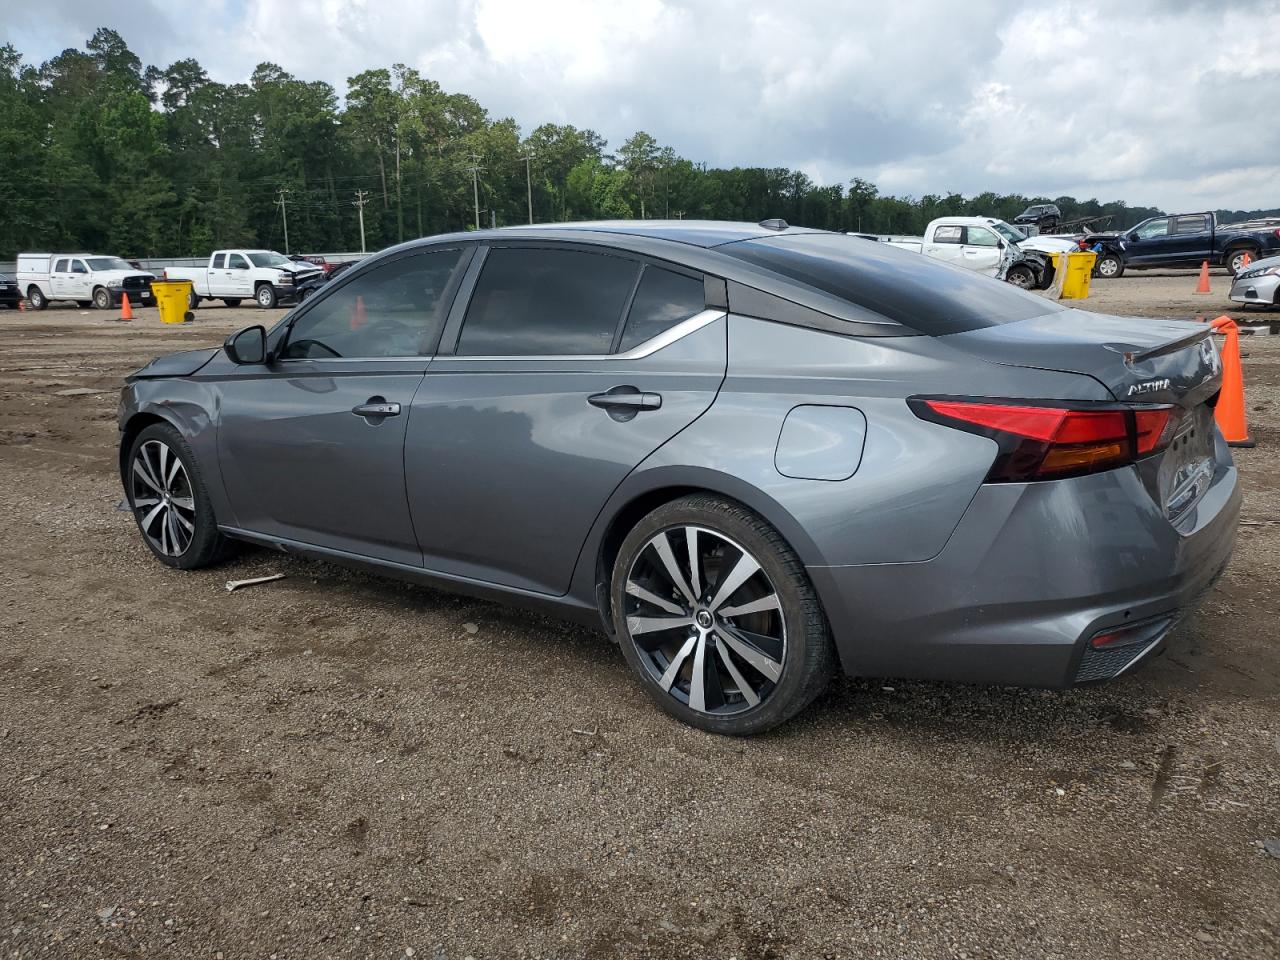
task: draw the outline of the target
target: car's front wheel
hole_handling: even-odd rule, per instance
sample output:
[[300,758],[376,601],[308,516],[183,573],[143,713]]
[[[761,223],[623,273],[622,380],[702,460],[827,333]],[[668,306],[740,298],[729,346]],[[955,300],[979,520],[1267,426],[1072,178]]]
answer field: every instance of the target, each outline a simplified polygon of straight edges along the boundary
[[38,286],[34,285],[28,288],[27,297],[27,301],[33,310],[44,310],[48,305],[48,300]]
[[1033,288],[1036,284],[1036,278],[1034,273],[1029,267],[1023,266],[1014,266],[1008,270],[1005,277],[1006,281],[1022,289],[1029,290]]
[[108,290],[103,287],[96,287],[93,292],[92,302],[95,309],[106,310],[111,307],[111,296]]
[[804,567],[780,534],[760,517],[739,504],[710,495],[692,495],[661,506],[642,519],[624,540],[614,565],[611,588],[614,625],[624,653],[648,693],[662,709],[689,724],[717,734],[744,735],[771,729],[795,715],[820,693],[834,669],[835,657],[825,617]]
[[274,288],[268,284],[264,284],[259,286],[255,294],[256,301],[261,308],[266,309],[271,309],[275,307],[277,302],[277,297]]
[[218,531],[210,498],[193,453],[183,436],[171,425],[156,423],[142,430],[131,444],[125,475],[125,483],[129,504],[146,545],[161,563],[180,569],[193,569],[214,563],[225,553],[227,542]]

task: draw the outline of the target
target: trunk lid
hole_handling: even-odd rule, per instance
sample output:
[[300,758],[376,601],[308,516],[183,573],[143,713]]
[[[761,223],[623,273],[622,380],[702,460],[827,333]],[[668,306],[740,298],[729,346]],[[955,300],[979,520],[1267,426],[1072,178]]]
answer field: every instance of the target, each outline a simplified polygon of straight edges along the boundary
[[951,335],[946,342],[957,348],[992,363],[1086,375],[1102,383],[1115,399],[1126,402],[1173,403],[1190,410],[1217,392],[1222,367],[1209,326],[1188,322],[1106,316],[1073,310]]
[[1138,462],[1135,467],[1152,497],[1174,523],[1194,505],[1213,480],[1215,471],[1213,400],[1221,387],[1221,359],[1208,325],[1141,318],[1112,317],[1072,310],[949,336],[946,340],[958,349],[993,363],[1085,375],[1101,382],[1118,402],[1141,404],[1172,404],[1180,408],[1172,440],[1163,451]]

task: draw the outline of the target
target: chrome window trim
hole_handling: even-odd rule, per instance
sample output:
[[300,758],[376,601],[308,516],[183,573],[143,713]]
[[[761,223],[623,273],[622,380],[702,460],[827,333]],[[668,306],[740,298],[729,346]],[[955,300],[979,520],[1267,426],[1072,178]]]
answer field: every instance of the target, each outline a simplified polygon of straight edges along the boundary
[[347,357],[281,358],[275,362],[280,365],[299,363],[361,363],[394,362],[402,363],[418,361],[429,362],[436,360],[482,362],[507,361],[588,361],[593,362],[643,359],[681,339],[728,315],[727,311],[719,309],[707,309],[675,325],[624,353],[608,354],[470,356],[444,355],[425,355],[385,357]]

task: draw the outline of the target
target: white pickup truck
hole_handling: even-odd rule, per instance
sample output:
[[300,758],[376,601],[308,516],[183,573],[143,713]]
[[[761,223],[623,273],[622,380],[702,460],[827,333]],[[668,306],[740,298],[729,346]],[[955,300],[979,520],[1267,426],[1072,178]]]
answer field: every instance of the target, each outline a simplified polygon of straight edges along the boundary
[[136,268],[122,258],[90,254],[19,253],[16,276],[19,293],[34,310],[42,310],[52,301],[74,301],[80,306],[107,309],[121,304],[123,295],[127,294],[134,306],[151,304],[151,283],[155,278],[154,274]]
[[882,238],[884,242],[968,269],[985,273],[1024,288],[1045,288],[1051,284],[1054,271],[1052,253],[1077,251],[1079,247],[1074,241],[1063,238],[1040,236],[1029,238],[1004,221],[988,217],[957,217],[941,217],[930,222],[922,238],[902,237]]
[[190,280],[193,285],[189,306],[193,310],[202,300],[221,299],[229,306],[237,306],[244,299],[254,299],[261,308],[272,308],[281,302],[296,299],[298,284],[324,273],[322,269],[311,264],[297,262],[275,251],[244,249],[214,251],[206,267],[192,268],[169,267],[163,271],[167,280]]

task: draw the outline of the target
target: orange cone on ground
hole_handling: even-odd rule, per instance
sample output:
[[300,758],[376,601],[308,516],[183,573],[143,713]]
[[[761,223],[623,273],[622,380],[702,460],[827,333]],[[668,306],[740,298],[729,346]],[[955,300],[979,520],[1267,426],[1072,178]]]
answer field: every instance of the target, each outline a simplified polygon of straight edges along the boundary
[[1199,284],[1194,292],[1197,294],[1207,294],[1211,292],[1210,288],[1209,273],[1209,262],[1203,261],[1199,279]]
[[350,330],[355,331],[361,329],[365,322],[366,318],[366,312],[362,294],[358,295],[356,301],[350,323]]
[[119,319],[122,321],[130,321],[134,319],[133,313],[127,292],[122,293],[121,308],[121,313]]
[[1238,328],[1234,320],[1224,314],[1210,323],[1214,331],[1226,335],[1221,353],[1223,380],[1220,394],[1215,409],[1215,419],[1229,447],[1255,447],[1255,442],[1249,438],[1247,427],[1245,399],[1239,345]]
[[1251,258],[1250,254],[1246,251],[1243,255],[1240,266],[1240,269],[1244,269],[1248,267],[1251,262]]
[[18,301],[18,308],[19,312],[25,312],[26,308],[26,302],[25,298],[20,298]]

